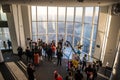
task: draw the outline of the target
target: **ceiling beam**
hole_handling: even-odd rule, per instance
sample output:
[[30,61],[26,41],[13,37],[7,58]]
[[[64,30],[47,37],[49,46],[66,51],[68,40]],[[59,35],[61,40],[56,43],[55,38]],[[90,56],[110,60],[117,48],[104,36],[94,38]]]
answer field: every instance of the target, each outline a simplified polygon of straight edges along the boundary
[[120,2],[120,0],[83,0],[83,2],[78,2],[81,0],[0,0],[0,3],[3,4],[20,4],[35,5],[47,6],[46,5],[50,6],[48,5],[53,6],[58,6],[56,5],[63,6],[85,6],[83,5],[87,6],[85,5],[91,6],[95,6],[93,5],[97,6],[108,5]]

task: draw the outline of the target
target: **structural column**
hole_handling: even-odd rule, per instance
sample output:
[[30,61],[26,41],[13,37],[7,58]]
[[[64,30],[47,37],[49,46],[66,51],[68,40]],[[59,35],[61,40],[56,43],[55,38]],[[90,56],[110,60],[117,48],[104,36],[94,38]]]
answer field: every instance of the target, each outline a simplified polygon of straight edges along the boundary
[[25,40],[24,28],[23,23],[22,14],[21,5],[11,5],[11,10],[12,8],[11,12],[7,13],[8,24],[11,38],[12,43],[13,53],[17,53],[17,49],[19,45],[20,46],[23,48],[24,51],[26,47]]
[[97,32],[96,43],[95,50],[94,54],[93,54],[95,58],[100,59],[101,59],[102,52],[104,48],[103,49],[104,40],[106,25],[107,17],[108,11],[108,7],[106,6],[104,7],[100,7],[99,14],[99,18],[98,22],[99,20],[98,24],[98,28]]
[[25,38],[25,43],[28,47],[29,45],[29,40],[26,39],[28,38],[32,39],[32,35],[31,26],[31,13],[30,9],[31,11],[30,6],[26,5],[21,5],[21,10],[23,23],[24,28],[23,26],[24,32],[25,36],[24,34]]
[[[8,13],[6,13],[7,17],[9,30],[12,44],[13,53],[16,54],[17,54],[18,41],[17,38],[16,30],[15,26],[14,17],[12,11]],[[12,7],[12,6],[11,5],[11,7]]]

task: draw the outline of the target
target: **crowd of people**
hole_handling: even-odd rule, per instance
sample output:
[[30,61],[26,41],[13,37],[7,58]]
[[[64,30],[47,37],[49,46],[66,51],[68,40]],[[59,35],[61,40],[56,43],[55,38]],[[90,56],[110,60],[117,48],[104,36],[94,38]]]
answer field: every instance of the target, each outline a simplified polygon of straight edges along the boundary
[[[44,54],[45,58],[47,58],[48,61],[52,61],[53,60],[53,56],[57,56],[57,61],[56,65],[59,66],[59,65],[61,66],[62,64],[63,50],[62,51],[63,47],[63,39],[61,39],[58,43],[56,47],[54,39],[51,43],[48,44],[42,41],[42,39],[38,39],[38,41],[37,42],[33,42],[31,39],[29,42],[29,46],[27,46],[25,51],[26,59],[29,64],[28,63],[27,73],[28,71],[29,80],[35,80],[33,79],[34,77],[34,71],[35,71],[33,66],[35,58],[34,55],[37,54],[39,55],[39,59],[43,58],[42,57],[42,52],[44,52],[45,56]],[[97,76],[97,72],[99,68],[100,64],[99,66],[99,62],[87,63],[87,56],[86,53],[82,59],[81,61],[80,59],[80,54],[73,54],[78,56],[73,59],[68,61],[68,68],[67,73],[68,71],[67,77],[66,75],[65,80],[83,80],[84,76],[83,77],[83,72],[85,72],[87,76],[86,80],[96,80]],[[57,80],[63,80],[63,78],[56,70],[54,73],[54,79]],[[19,59],[22,59],[23,51],[22,47],[20,45],[17,50],[18,52]]]
[[37,42],[34,42],[31,40],[30,39],[29,46],[26,47],[25,52],[23,50],[21,46],[20,46],[17,48],[19,59],[22,59],[22,56],[24,52],[26,56],[26,60],[29,62],[34,62],[34,54],[39,54],[39,57],[41,60],[42,56],[42,52],[44,52],[45,58],[48,58],[48,61],[52,61],[53,60],[53,56],[55,56],[56,55],[58,60],[57,61],[57,65],[63,65],[61,63],[62,55],[63,57],[62,50],[62,42],[64,41],[60,40],[58,43],[58,46],[56,47],[54,39],[51,43],[48,44],[44,42],[40,39],[39,38]]
[[[66,76],[66,80],[83,80],[83,78],[86,80],[97,80],[97,73],[99,69],[99,68],[101,65],[99,60],[97,60],[93,62],[87,62],[87,55],[85,54],[83,58],[81,59],[83,60],[78,59],[80,58],[78,57],[77,56],[68,62],[68,75]],[[87,79],[84,78],[83,73],[85,73],[87,77],[85,78]],[[77,55],[76,53],[75,55]]]
[[[37,42],[33,42],[31,39],[29,42],[29,47],[28,45],[25,51],[26,59],[28,63],[27,71],[28,75],[28,79],[30,80],[34,80],[35,77],[34,76],[35,68],[34,70],[34,65],[32,64],[35,64],[35,54],[36,54],[40,55],[38,56],[40,60],[42,57],[42,52],[44,52],[45,59],[46,57],[48,61],[52,61],[53,60],[53,56],[55,56],[56,54],[57,58],[57,66],[60,65],[61,66],[62,65],[61,61],[62,63],[62,58],[63,54],[62,53],[62,49],[63,39],[58,42],[58,46],[56,48],[54,40],[50,43],[48,44],[44,42],[40,39],[39,38]],[[17,49],[19,58],[21,60],[22,59],[23,51],[22,47],[20,45]],[[57,79],[57,75],[58,77],[57,73],[55,74],[56,80],[58,80],[60,79]]]

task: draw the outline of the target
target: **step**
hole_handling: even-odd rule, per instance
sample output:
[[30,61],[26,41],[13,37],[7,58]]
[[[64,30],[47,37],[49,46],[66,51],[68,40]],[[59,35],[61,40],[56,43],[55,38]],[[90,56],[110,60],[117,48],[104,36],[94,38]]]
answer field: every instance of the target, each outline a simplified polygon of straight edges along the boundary
[[27,78],[20,68],[13,62],[7,62],[5,63],[8,68],[16,80],[29,80]]

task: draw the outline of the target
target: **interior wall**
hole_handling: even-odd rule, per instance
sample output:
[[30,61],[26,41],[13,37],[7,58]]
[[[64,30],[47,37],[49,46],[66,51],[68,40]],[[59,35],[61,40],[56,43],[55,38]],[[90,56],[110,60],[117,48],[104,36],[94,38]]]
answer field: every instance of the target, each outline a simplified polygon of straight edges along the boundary
[[107,16],[108,11],[108,7],[106,6],[102,7],[100,7],[99,17],[98,22],[98,29],[97,33],[96,42],[95,51],[93,56],[97,58],[98,59],[100,59],[102,54],[102,47],[104,42],[104,38],[106,26]]
[[120,27],[120,21],[119,23],[120,19],[120,16],[111,15],[110,13],[111,11],[111,6],[105,6],[107,7],[103,6],[105,7],[100,7],[99,21],[98,28],[96,43],[95,51],[94,56],[95,57],[102,60],[103,64],[104,67],[108,61],[109,65],[109,67],[112,67],[114,62],[115,57],[115,53],[117,41],[117,38]]
[[120,30],[119,28],[119,32],[117,40],[119,41],[117,41],[117,45],[116,48],[117,46],[116,54],[114,62],[113,69],[111,75],[110,80],[116,80],[120,79],[119,73],[120,75],[120,68],[119,70],[120,64]]
[[107,43],[105,54],[104,63],[103,62],[104,66],[108,61],[110,67],[114,66],[113,65],[116,54],[116,50],[117,48],[116,47],[118,39],[118,37],[120,26],[120,16],[111,15],[111,20],[109,33]]

